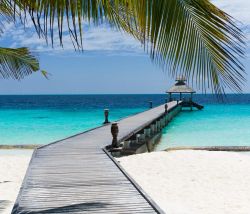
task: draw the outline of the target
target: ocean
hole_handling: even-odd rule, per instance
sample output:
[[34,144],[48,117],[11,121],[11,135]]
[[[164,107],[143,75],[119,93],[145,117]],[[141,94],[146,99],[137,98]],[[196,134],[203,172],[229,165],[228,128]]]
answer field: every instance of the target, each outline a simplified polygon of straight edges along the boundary
[[[153,107],[165,103],[166,95],[161,94],[155,95],[4,95],[0,96],[0,145],[7,145],[34,144],[47,144],[52,142],[103,124],[104,119],[103,110],[107,107],[110,111],[110,120],[113,121],[145,110],[149,108],[149,101],[153,101]],[[218,102],[217,98],[212,95],[198,95],[193,96],[195,101],[206,107],[201,111],[182,111],[163,131],[162,139],[155,149],[160,150],[174,146],[198,146],[221,145],[246,145],[250,146],[250,94],[234,95],[228,95],[224,103]]]

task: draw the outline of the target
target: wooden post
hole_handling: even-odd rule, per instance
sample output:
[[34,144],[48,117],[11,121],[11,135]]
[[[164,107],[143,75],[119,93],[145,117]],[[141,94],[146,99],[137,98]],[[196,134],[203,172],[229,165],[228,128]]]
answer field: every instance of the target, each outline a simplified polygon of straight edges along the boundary
[[110,123],[108,119],[109,113],[109,109],[104,109],[105,122],[104,120],[103,124],[105,124]]
[[153,134],[155,133],[154,124],[151,124],[150,127],[152,135]]
[[145,128],[144,131],[145,138],[150,138],[151,132],[150,128]]
[[154,125],[154,133],[157,133],[157,122],[156,122],[152,125]]
[[153,106],[153,102],[151,101],[149,101],[149,108],[152,108]]
[[117,148],[118,148],[118,139],[117,139],[119,131],[118,124],[119,123],[112,123],[111,128],[111,133],[113,137],[112,143],[112,147]]
[[136,134],[136,143],[140,143],[141,141],[142,139],[143,141],[143,134]]
[[158,133],[160,130],[160,123],[158,119],[156,122],[156,125],[157,129],[156,129]]
[[193,107],[192,94],[191,92],[190,104],[191,112],[193,110],[192,107]]
[[164,126],[164,121],[162,117],[160,120],[160,128],[163,129],[165,125]]
[[168,104],[166,102],[165,107],[165,114],[169,113],[168,112]]
[[166,118],[162,117],[162,125],[164,129],[165,127],[165,119]]
[[124,141],[123,149],[124,148],[125,149],[129,149],[130,147],[130,142],[132,141],[129,140],[128,140]]
[[169,117],[167,113],[165,116],[165,123],[167,126],[168,122],[168,117]]
[[165,120],[163,116],[162,118],[162,123],[164,129],[165,127]]
[[169,93],[169,100],[171,103],[172,99],[172,93]]

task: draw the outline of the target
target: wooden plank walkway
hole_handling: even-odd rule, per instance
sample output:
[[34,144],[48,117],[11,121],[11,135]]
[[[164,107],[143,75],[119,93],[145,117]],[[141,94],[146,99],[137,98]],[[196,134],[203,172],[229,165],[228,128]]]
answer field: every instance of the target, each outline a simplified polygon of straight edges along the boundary
[[[15,204],[12,213],[17,214],[71,213],[71,214],[78,213],[163,213],[160,209],[126,173],[120,166],[111,156],[107,154],[103,148],[111,143],[112,137],[110,130],[110,124],[109,124],[42,147],[34,151],[31,161]],[[163,105],[118,121],[119,125],[119,130],[118,140],[121,141],[132,134],[149,124],[154,120],[163,115],[165,110],[164,105]],[[176,107],[176,102],[168,103],[169,109]]]

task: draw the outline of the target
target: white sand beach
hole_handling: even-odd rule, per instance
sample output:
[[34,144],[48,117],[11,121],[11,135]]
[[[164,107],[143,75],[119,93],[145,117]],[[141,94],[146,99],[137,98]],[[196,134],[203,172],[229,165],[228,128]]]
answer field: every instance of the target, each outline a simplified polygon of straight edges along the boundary
[[152,199],[168,214],[250,214],[250,157],[249,153],[222,152],[200,151],[190,151],[182,151],[160,152],[147,153],[119,158],[118,160],[125,169],[137,182]]
[[33,151],[31,150],[0,150],[0,213],[7,214],[11,213],[12,208],[15,201],[21,185],[24,176],[30,160]]
[[[220,152],[202,151],[190,151],[183,151],[159,152],[147,153],[119,158],[117,159],[126,170],[138,183],[151,198],[165,211],[169,214],[229,214],[249,214],[250,206],[250,157],[249,153]],[[0,150],[0,208],[2,201],[11,201],[2,213],[9,214],[15,201],[29,162],[32,154],[32,150]]]

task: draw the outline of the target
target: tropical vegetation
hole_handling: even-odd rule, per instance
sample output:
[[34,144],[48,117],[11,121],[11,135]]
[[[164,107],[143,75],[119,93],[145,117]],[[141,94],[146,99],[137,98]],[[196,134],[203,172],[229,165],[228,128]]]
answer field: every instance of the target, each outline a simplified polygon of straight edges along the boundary
[[[237,27],[236,22],[232,17],[215,6],[208,0],[1,0],[0,9],[1,18],[10,21],[21,20],[23,24],[29,17],[33,22],[36,30],[39,36],[44,37],[46,41],[51,40],[53,45],[55,34],[59,34],[60,45],[63,46],[63,37],[66,30],[70,35],[75,49],[80,50],[84,49],[83,39],[84,35],[83,22],[88,21],[90,25],[98,25],[102,23],[107,23],[112,27],[121,31],[125,31],[142,43],[153,62],[160,66],[172,76],[183,75],[187,77],[191,83],[195,83],[204,91],[209,87],[214,92],[218,94],[224,93],[225,87],[239,92],[245,80],[244,75],[244,67],[241,62],[245,48],[244,37],[240,29]],[[39,69],[39,64],[36,58],[30,54],[27,48],[17,49],[13,49],[1,48],[0,53],[1,64],[0,73],[2,77],[11,77],[18,79]],[[0,26],[4,26],[3,21]],[[1,27],[3,33],[5,29]]]

